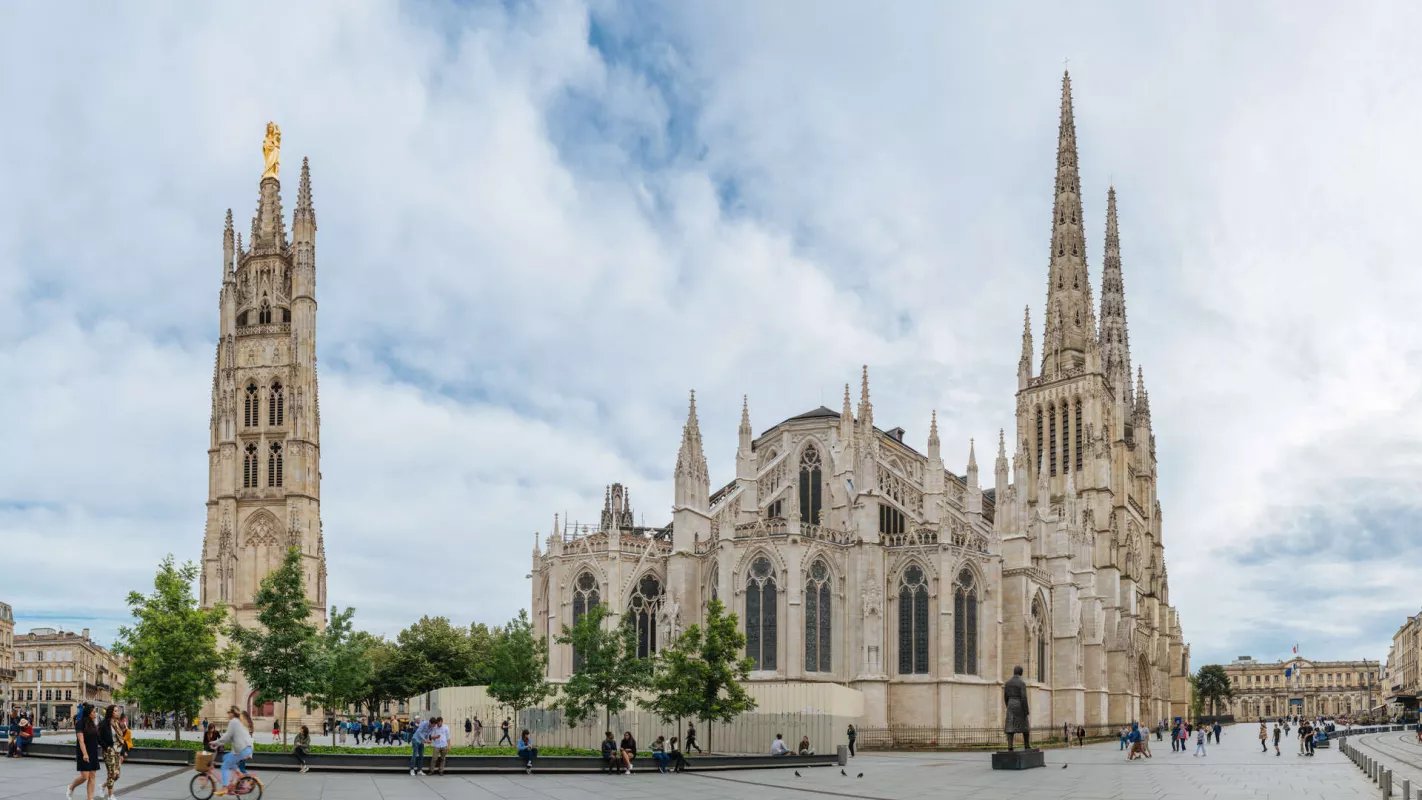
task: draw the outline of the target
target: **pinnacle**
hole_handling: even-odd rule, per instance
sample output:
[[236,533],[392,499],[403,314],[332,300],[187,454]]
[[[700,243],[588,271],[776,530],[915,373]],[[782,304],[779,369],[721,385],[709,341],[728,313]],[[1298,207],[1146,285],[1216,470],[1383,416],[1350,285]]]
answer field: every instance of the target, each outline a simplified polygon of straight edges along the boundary
[[975,440],[970,437],[970,449],[968,461],[968,465],[970,469],[975,469],[977,465],[975,454]]
[[931,412],[931,419],[928,440],[928,445],[931,451],[930,455],[935,455],[940,444],[939,434],[936,419],[936,409]]
[[1000,428],[999,433],[999,449],[998,456],[999,460],[1006,460],[1005,441],[1005,433],[1004,429]]

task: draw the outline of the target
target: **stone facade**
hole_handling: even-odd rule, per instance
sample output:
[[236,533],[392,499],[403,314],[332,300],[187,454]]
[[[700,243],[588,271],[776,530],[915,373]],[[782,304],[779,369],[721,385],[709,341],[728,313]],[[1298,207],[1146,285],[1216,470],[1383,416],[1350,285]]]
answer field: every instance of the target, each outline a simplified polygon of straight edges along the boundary
[[92,640],[88,628],[77,633],[51,628],[37,628],[15,639],[15,665],[16,677],[11,689],[12,704],[33,714],[45,724],[69,724],[79,704],[86,701],[106,706],[114,702],[115,692],[121,689],[124,681],[125,663],[123,659]]
[[[248,248],[234,232],[230,209],[227,215],[219,299],[220,323],[212,387],[209,486],[199,599],[204,608],[223,602],[242,625],[255,625],[253,597],[263,578],[280,564],[289,547],[302,551],[308,596],[319,624],[325,625],[326,565],[320,514],[320,419],[316,362],[315,237],[316,227],[308,165],[303,162],[291,238],[287,237],[277,177],[263,177]],[[208,719],[224,719],[222,710],[232,705],[248,708],[255,717],[268,717],[275,709],[259,707],[244,677],[235,672],[217,699],[203,710]]]
[[1317,661],[1300,657],[1278,662],[1260,662],[1242,655],[1224,669],[1230,678],[1234,696],[1220,704],[1220,714],[1233,714],[1238,721],[1275,718],[1283,716],[1345,716],[1362,714],[1381,702],[1380,662],[1367,660],[1337,661]]
[[[1026,671],[1034,727],[1152,721],[1183,713],[1189,698],[1189,655],[1176,610],[1170,606],[1149,399],[1141,376],[1131,370],[1114,189],[1109,196],[1100,318],[1088,279],[1069,77],[1063,80],[1044,343],[1039,358],[1025,322],[1012,445],[1000,434],[990,488],[981,488],[974,443],[968,442],[965,474],[946,469],[934,413],[922,452],[907,440],[903,428],[877,428],[866,367],[855,408],[847,385],[839,412],[822,406],[755,433],[743,401],[734,479],[712,493],[693,396],[677,460],[672,518],[664,527],[637,527],[625,487],[611,485],[597,525],[555,520],[554,532],[533,555],[533,615],[542,636],[555,635],[593,603],[610,603],[615,618],[631,614],[639,630],[639,649],[649,653],[701,617],[710,598],[721,598],[746,626],[753,681],[826,681],[847,684],[865,694],[865,726],[1001,727],[1003,683],[1018,664]],[[566,646],[551,645],[549,677],[566,679],[576,658]]]
[[[0,701],[11,699],[11,685],[16,677],[15,668],[15,654],[13,637],[14,625],[13,611],[9,604],[0,602]],[[4,710],[4,703],[0,702],[0,711]]]
[[1384,685],[1388,703],[1394,713],[1413,712],[1418,709],[1418,697],[1422,690],[1422,676],[1419,671],[1419,652],[1422,648],[1422,614],[1410,616],[1394,635],[1384,673]]

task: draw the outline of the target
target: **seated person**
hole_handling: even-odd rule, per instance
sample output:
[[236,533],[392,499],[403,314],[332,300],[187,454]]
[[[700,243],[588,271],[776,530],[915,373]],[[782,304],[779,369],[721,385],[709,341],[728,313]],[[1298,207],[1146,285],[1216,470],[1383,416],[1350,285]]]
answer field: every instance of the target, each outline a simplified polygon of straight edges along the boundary
[[673,772],[684,772],[687,762],[681,750],[678,737],[673,736],[669,741],[667,750],[667,754],[673,766]]
[[630,731],[625,731],[620,744],[620,751],[628,774],[632,773],[632,760],[635,758],[637,750],[637,743]]
[[814,755],[814,751],[811,749],[808,736],[804,736],[798,746],[798,755],[803,756],[807,756]]
[[605,732],[605,738],[601,745],[601,752],[605,768],[610,772],[621,771],[624,767],[624,763],[613,733],[609,730]]
[[531,736],[529,729],[524,729],[521,733],[520,739],[517,745],[518,757],[526,762],[526,773],[531,774],[534,762],[538,755],[538,749],[532,745]]
[[776,757],[780,757],[788,755],[789,749],[783,739],[782,735],[777,733],[771,747],[771,756]]
[[664,736],[659,736],[652,744],[650,749],[653,757],[657,764],[659,772],[665,774],[668,770],[670,759],[666,752],[666,741]]

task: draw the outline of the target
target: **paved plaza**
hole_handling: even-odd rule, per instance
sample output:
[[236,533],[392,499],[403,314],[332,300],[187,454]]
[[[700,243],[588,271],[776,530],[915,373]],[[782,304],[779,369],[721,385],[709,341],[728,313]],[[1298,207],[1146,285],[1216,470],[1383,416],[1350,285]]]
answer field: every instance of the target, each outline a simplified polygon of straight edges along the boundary
[[[1015,773],[991,771],[987,753],[867,753],[851,760],[845,777],[837,768],[804,769],[797,779],[791,761],[785,769],[659,776],[653,769],[630,776],[588,775],[541,775],[414,777],[403,775],[358,775],[264,771],[267,798],[314,800],[479,800],[494,798],[570,800],[675,798],[689,800],[736,797],[775,800],[801,800],[812,796],[898,800],[906,798],[1038,798],[1056,800],[1124,798],[1328,798],[1334,800],[1377,797],[1378,790],[1336,749],[1319,750],[1314,758],[1299,757],[1287,745],[1282,756],[1260,752],[1254,725],[1227,728],[1222,744],[1209,746],[1206,758],[1171,752],[1168,742],[1153,742],[1153,759],[1128,763],[1115,742],[1046,752],[1047,768]],[[19,760],[0,759],[0,800],[63,797],[63,785],[74,775],[71,762],[41,759]],[[187,797],[191,771],[129,764],[118,787],[120,797],[171,800]],[[1406,747],[1394,733],[1387,746]],[[1422,747],[1414,747],[1412,757],[1422,764]]]

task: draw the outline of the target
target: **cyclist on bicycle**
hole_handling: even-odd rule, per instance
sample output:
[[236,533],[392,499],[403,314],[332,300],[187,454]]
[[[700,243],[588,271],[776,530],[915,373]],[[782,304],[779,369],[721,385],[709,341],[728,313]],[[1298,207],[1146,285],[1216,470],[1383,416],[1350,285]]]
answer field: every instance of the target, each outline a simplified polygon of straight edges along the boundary
[[229,749],[223,757],[221,768],[222,787],[215,793],[219,795],[231,793],[234,768],[238,775],[245,775],[245,761],[252,757],[253,752],[250,717],[234,706],[228,709],[229,720],[226,731],[216,742],[218,746],[227,745]]

